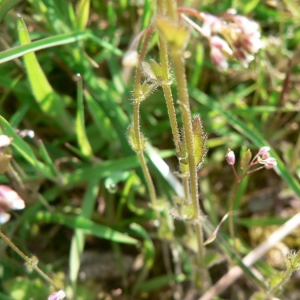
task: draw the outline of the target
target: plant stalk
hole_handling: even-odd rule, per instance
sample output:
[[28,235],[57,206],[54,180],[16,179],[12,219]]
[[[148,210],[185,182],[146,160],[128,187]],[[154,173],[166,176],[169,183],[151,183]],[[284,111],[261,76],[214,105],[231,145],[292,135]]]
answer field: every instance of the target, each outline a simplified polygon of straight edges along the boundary
[[140,100],[139,102],[140,94],[139,96],[141,81],[141,61],[144,60],[149,42],[153,29],[151,26],[147,31],[143,42],[140,54],[138,67],[136,68],[136,72],[134,90],[134,109],[133,124],[137,146],[138,150],[137,153],[142,169],[146,182],[149,192],[150,200],[153,207],[155,207],[156,201],[156,194],[154,185],[147,165],[142,147],[142,137],[140,129]]

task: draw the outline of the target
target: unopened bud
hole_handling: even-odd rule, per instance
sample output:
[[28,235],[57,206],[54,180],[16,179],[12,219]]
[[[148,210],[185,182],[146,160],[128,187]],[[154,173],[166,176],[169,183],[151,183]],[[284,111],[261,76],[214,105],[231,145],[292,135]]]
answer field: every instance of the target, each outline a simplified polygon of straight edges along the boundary
[[229,149],[228,150],[228,151],[225,157],[229,165],[234,165],[235,163],[235,155],[233,151]]
[[62,290],[60,290],[60,291],[52,293],[48,298],[48,300],[61,300],[65,298],[65,296],[66,296],[64,291]]
[[122,62],[123,66],[128,67],[135,67],[137,65],[138,61],[139,58],[138,53],[136,50],[133,50],[126,52],[122,60]]

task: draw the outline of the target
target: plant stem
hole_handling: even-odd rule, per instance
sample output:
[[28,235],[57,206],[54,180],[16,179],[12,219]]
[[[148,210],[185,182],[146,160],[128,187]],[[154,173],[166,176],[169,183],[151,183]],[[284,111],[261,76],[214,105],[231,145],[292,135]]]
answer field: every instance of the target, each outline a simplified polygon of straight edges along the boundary
[[38,267],[37,262],[38,262],[36,257],[31,258],[25,255],[2,231],[0,231],[0,236],[15,252],[19,254],[26,263],[28,267],[31,267],[40,274],[43,278],[57,289],[61,289],[61,287],[60,287],[48,276]]
[[189,99],[184,63],[181,52],[170,49],[173,64],[176,78],[181,111],[183,123],[183,127],[185,142],[186,147],[188,155],[189,174],[190,184],[190,191],[191,199],[193,207],[196,231],[198,251],[198,260],[202,275],[202,282],[205,282],[204,256],[203,231],[201,221],[202,214],[198,200],[198,187],[197,168],[196,163],[194,157],[194,148],[192,126],[192,119],[190,110]]
[[143,42],[140,54],[138,67],[136,69],[135,83],[134,90],[134,109],[133,124],[137,146],[138,150],[137,153],[142,169],[146,182],[149,192],[150,199],[153,207],[155,207],[156,201],[156,194],[154,185],[147,165],[142,147],[142,137],[140,129],[140,103],[139,99],[140,97],[141,73],[141,62],[145,57],[147,49],[152,32],[153,28],[151,26],[147,31]]
[[237,179],[232,195],[230,200],[229,213],[228,212],[229,220],[229,229],[230,235],[234,245],[235,250],[236,248],[235,232],[234,227],[234,221],[233,214],[234,204],[236,196],[237,190],[241,182],[241,180]]
[[[175,106],[169,81],[170,79],[169,64],[167,51],[167,47],[166,43],[163,38],[159,36],[159,40],[160,58],[162,73],[162,87],[164,95],[166,102],[173,138],[175,146],[176,154],[180,153],[180,146],[179,148],[180,140],[180,136],[177,122]],[[184,189],[185,201],[188,202],[189,196],[189,180],[186,176],[182,181]],[[163,13],[163,8],[162,1],[158,1],[158,5],[159,13]]]
[[273,287],[272,287],[270,291],[268,292],[269,296],[274,295],[276,295],[279,289],[284,286],[291,276],[294,270],[292,268],[288,268],[279,282]]

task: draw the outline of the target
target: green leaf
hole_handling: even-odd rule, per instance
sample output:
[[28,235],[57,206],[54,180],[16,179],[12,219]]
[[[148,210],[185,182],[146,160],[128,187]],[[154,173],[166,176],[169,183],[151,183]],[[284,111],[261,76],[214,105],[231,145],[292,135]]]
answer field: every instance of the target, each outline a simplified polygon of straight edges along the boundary
[[[76,229],[72,238],[70,251],[69,264],[70,274],[69,274],[71,282],[74,288],[76,286],[77,278],[80,266],[81,258],[84,249],[85,239],[85,235],[84,230],[80,229]],[[82,209],[81,216],[87,219],[90,219],[96,202],[99,190],[99,181],[92,181],[89,185],[85,193]]]
[[35,167],[46,177],[50,179],[54,179],[56,177],[56,173],[53,174],[52,170],[41,162],[37,160],[31,148],[27,145],[25,141],[20,138],[20,137],[5,119],[1,116],[0,117],[0,125],[2,130],[4,134],[14,138],[12,145],[21,156],[28,161],[31,165]]
[[77,74],[77,105],[76,126],[76,130],[78,145],[79,145],[83,155],[86,157],[90,157],[93,155],[91,147],[86,134],[84,112],[83,97],[82,78],[80,74]]
[[[13,279],[6,283],[8,289],[12,298],[7,298],[9,299],[27,300],[30,299],[46,299],[48,295],[49,296],[46,285],[39,279],[35,279],[35,280],[27,278],[22,278],[18,277]],[[1,299],[6,299],[6,298],[2,298],[2,296],[0,293]]]
[[[40,107],[43,112],[47,115],[52,117],[62,128],[66,129],[71,132],[73,131],[73,127],[71,124],[71,120],[69,116],[66,112],[63,105],[63,99],[56,94],[50,85],[34,53],[29,53],[24,56],[24,62],[28,78],[31,88],[36,100]],[[29,34],[26,25],[24,21],[20,15],[18,15],[18,20],[17,20],[19,39],[21,44],[27,44],[31,42]]]
[[82,29],[86,28],[89,18],[90,4],[90,0],[80,0],[76,8],[77,22],[77,27],[79,30]]
[[181,274],[177,275],[165,275],[156,277],[149,280],[144,283],[141,283],[138,290],[141,291],[146,291],[148,292],[160,289],[161,288],[164,286],[169,284],[174,281],[177,282],[182,282],[186,280],[186,276],[184,274]]
[[40,222],[60,224],[73,229],[82,229],[85,234],[89,234],[94,236],[116,242],[128,244],[137,244],[138,242],[137,240],[127,235],[114,230],[109,227],[104,225],[98,224],[83,217],[79,216],[67,216],[60,213],[53,213],[40,211],[30,220],[33,222]]
[[248,1],[244,3],[243,2],[242,11],[243,9],[243,14],[247,15],[253,11],[256,7],[259,4],[260,0],[250,0],[252,1]]
[[14,59],[22,56],[29,53],[48,48],[66,44],[73,43],[78,41],[87,39],[89,36],[89,31],[84,31],[82,32],[70,33],[58,35],[42,39],[31,43],[18,46],[4,51],[0,52],[0,64]]
[[9,12],[11,8],[19,2],[22,0],[1,0],[0,3],[0,21],[2,20],[5,15],[6,15],[8,11]]

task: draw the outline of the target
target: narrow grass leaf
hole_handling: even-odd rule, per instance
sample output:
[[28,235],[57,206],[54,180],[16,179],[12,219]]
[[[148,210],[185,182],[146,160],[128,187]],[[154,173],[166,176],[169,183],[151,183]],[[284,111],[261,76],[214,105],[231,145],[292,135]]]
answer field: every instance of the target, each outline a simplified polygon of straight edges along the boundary
[[180,274],[176,275],[166,275],[153,278],[143,283],[141,283],[138,289],[138,291],[142,291],[149,292],[161,289],[163,287],[166,285],[170,284],[172,282],[183,282],[186,280],[186,276],[183,274]]
[[289,218],[275,217],[265,217],[263,218],[255,218],[247,219],[249,218],[236,219],[236,222],[246,227],[261,226],[283,225],[283,224],[289,220]]
[[[75,289],[76,285],[77,279],[80,266],[81,258],[83,252],[85,241],[85,232],[81,229],[76,229],[72,238],[70,252],[69,264],[70,274],[69,273],[71,283]],[[93,181],[89,183],[89,184],[84,197],[82,209],[81,216],[87,219],[90,219],[96,202],[99,189],[99,181]]]
[[155,248],[153,243],[149,235],[145,229],[137,223],[133,223],[130,225],[130,229],[133,230],[136,235],[143,238],[143,246],[142,251],[144,256],[143,259],[143,267],[135,282],[135,283],[132,289],[134,294],[140,290],[140,289],[142,281],[147,277],[148,273],[153,265],[154,261],[155,253]]
[[125,158],[108,161],[95,165],[90,166],[85,168],[81,168],[71,173],[67,173],[64,175],[66,182],[66,186],[72,186],[76,184],[89,181],[93,179],[100,179],[105,178],[110,176],[114,173],[132,169],[139,166],[139,159],[135,156],[131,156]]
[[54,163],[53,162],[53,161],[49,155],[49,154],[42,140],[37,141],[39,142],[40,149],[40,153],[44,161],[52,172],[53,176],[53,177],[57,177],[59,175]]
[[17,3],[21,1],[22,0],[1,0],[0,3],[0,22],[6,14],[11,10],[13,6],[17,4]]
[[74,229],[82,229],[85,234],[89,234],[94,236],[116,242],[128,244],[137,244],[138,242],[137,240],[127,235],[112,229],[110,227],[96,223],[80,216],[67,216],[60,213],[55,213],[39,211],[33,218],[32,221],[34,222],[38,222],[53,223],[58,224]]
[[83,99],[83,95],[82,78],[80,74],[77,74],[77,104],[76,125],[76,129],[77,141],[80,148],[82,152],[83,156],[91,158],[92,154],[92,149],[89,142],[86,134],[85,125],[84,110]]
[[[43,112],[47,115],[53,118],[61,127],[66,129],[71,132],[73,131],[73,126],[71,125],[71,121],[63,106],[63,101],[54,91],[50,85],[34,53],[30,53],[24,56],[24,62],[28,78],[31,88],[36,100],[40,107]],[[19,14],[17,22],[19,39],[21,44],[27,44],[31,42],[29,34],[25,22]]]
[[260,0],[250,0],[252,1],[248,1],[243,4],[243,8],[242,8],[244,16],[245,15],[247,15],[253,11],[260,2]]
[[90,4],[90,0],[80,0],[76,8],[77,22],[77,29],[81,30],[86,28],[89,18]]
[[19,154],[33,166],[37,168],[44,176],[50,179],[54,179],[53,174],[49,167],[48,167],[39,161],[38,161],[30,147],[29,147],[25,141],[20,138],[20,137],[5,119],[1,116],[0,117],[0,125],[3,132],[5,134],[11,137],[14,139],[12,144],[13,146]]
[[0,52],[0,64],[14,59],[22,56],[29,53],[48,48],[62,45],[76,42],[78,41],[87,39],[89,36],[89,32],[84,31],[82,32],[70,33],[58,35],[42,39],[28,44],[24,44],[4,51]]

